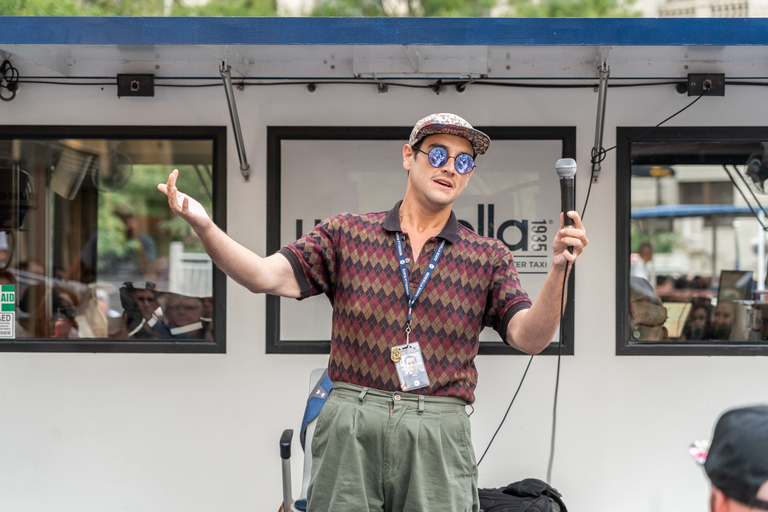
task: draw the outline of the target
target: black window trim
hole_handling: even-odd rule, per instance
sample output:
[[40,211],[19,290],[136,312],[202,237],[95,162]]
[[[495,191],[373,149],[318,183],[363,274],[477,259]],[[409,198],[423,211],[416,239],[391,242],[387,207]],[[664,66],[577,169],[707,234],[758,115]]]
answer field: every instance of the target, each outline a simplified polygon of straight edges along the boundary
[[[272,254],[280,250],[281,202],[281,140],[394,140],[407,141],[412,127],[321,126],[267,126],[267,254]],[[284,340],[280,338],[280,296],[267,295],[266,300],[266,353],[285,354],[328,354],[330,350],[330,340]],[[562,158],[576,158],[576,128],[563,126],[527,127],[520,126],[508,127],[480,126],[476,128],[488,134],[492,140],[560,140],[562,144]],[[571,299],[566,305],[563,335],[562,355],[574,355],[574,307]],[[490,342],[480,341],[478,355],[525,355],[502,342]],[[558,343],[552,343],[540,353],[546,355],[557,355],[559,351]],[[575,268],[569,280],[568,297],[574,297]]]
[[[227,179],[226,154],[227,128],[223,126],[132,126],[64,125],[2,125],[0,129],[0,140],[24,139],[41,140],[52,140],[65,138],[96,139],[125,139],[213,140],[213,217],[217,225],[226,232],[227,227],[226,188]],[[0,352],[103,353],[226,353],[226,275],[214,265],[212,286],[214,297],[213,320],[213,340],[198,340],[140,341],[103,338],[93,339],[77,339],[73,341],[39,338],[0,339]]]
[[[716,356],[741,356],[768,355],[768,342],[745,343],[717,341],[707,343],[629,342],[629,287],[630,233],[632,142],[726,142],[731,141],[762,142],[768,140],[768,127],[729,127],[725,126],[703,127],[685,127],[617,127],[616,136],[617,145],[616,170],[616,355]],[[696,159],[696,154],[677,156],[678,163],[693,163]],[[728,163],[743,164],[743,160]]]

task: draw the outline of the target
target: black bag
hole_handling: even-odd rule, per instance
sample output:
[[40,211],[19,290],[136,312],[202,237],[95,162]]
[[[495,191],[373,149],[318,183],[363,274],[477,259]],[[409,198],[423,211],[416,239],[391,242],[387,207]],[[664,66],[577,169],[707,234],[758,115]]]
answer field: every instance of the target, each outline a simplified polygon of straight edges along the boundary
[[479,489],[480,512],[568,512],[558,491],[539,479],[525,479],[502,488],[494,489]]

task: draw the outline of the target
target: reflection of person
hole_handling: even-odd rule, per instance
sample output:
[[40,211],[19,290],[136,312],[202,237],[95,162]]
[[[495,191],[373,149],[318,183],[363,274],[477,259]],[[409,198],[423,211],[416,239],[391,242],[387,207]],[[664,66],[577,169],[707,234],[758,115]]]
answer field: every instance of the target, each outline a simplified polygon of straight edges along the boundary
[[730,338],[734,314],[734,302],[730,301],[722,300],[715,306],[712,316],[710,328],[706,334],[704,339],[711,340],[729,340]]
[[[521,287],[510,250],[501,241],[480,236],[459,223],[451,208],[475,171],[474,158],[486,152],[491,140],[460,117],[450,114],[435,114],[418,121],[402,151],[402,164],[408,174],[405,197],[388,212],[338,215],[323,222],[310,233],[265,259],[233,241],[211,221],[201,204],[176,189],[177,170],[158,189],[167,194],[171,208],[190,223],[218,267],[252,291],[299,298],[325,293],[334,307],[329,373],[335,387],[319,418],[313,444],[313,467],[309,493],[309,510],[343,512],[385,508],[433,511],[478,509],[476,465],[472,454],[466,405],[473,402],[477,375],[474,363],[481,328],[492,325],[507,343],[527,353],[538,353],[550,343],[559,322],[562,286],[568,263],[577,260],[588,240],[577,212],[567,212],[575,226],[561,226],[553,234],[553,261],[534,305]],[[411,394],[401,393],[392,348],[406,342],[406,327],[411,328],[410,340],[418,342],[432,384]],[[388,453],[379,450],[383,444],[364,440],[382,437],[389,420],[396,423]],[[409,319],[409,297],[430,264],[434,266],[432,276],[415,299]],[[340,434],[352,414],[359,415],[355,425],[366,427],[349,435]],[[430,410],[456,410],[449,420],[419,413]],[[396,471],[391,474],[382,467],[384,457],[397,457]],[[414,436],[416,427],[442,434]],[[439,447],[429,442],[432,438],[449,440]],[[343,397],[352,396],[354,405],[346,407]],[[382,480],[388,481],[388,494],[385,500]],[[457,452],[444,453],[447,446],[457,446]],[[406,294],[404,282],[411,285]]]
[[201,320],[202,312],[202,302],[200,299],[173,293],[169,293],[167,297],[166,304],[163,309],[165,318],[172,338],[194,339],[198,339],[202,338],[203,332],[203,325]]
[[686,319],[682,330],[680,340],[696,341],[704,339],[705,335],[711,328],[710,321],[711,311],[711,307],[708,303],[710,299],[706,299],[707,303],[694,300],[688,315]]
[[[156,271],[157,249],[154,240],[148,235],[140,233],[137,219],[131,206],[124,203],[116,207],[114,213],[120,219],[125,239],[124,246],[106,246],[101,249],[101,244],[106,244],[108,239],[99,237],[106,234],[101,232],[93,235],[86,243],[80,255],[83,276],[88,276],[85,280],[92,280],[95,271],[99,281],[108,281],[118,287],[124,282],[146,280],[156,282]],[[97,255],[97,244],[100,248]]]
[[135,287],[132,282],[126,282],[120,290],[120,299],[124,309],[123,317],[126,332],[120,333],[119,337],[129,337],[135,339],[171,338],[171,334],[165,324],[159,320],[155,313],[159,306],[158,295],[155,283],[146,281],[144,288]]
[[660,341],[668,338],[668,333],[664,324],[667,319],[667,311],[662,302],[648,281],[639,277],[630,276],[630,341]]
[[7,233],[4,231],[0,231],[0,269],[4,269],[6,268],[11,256],[10,252],[10,248],[7,237]]
[[645,242],[640,245],[638,251],[638,256],[631,265],[630,270],[630,275],[633,276],[642,278],[650,282],[650,274],[647,263],[652,259],[654,251],[650,243]]
[[69,288],[59,285],[54,285],[53,290],[54,336],[58,338],[79,338],[79,325],[76,319],[78,300],[76,294]]
[[695,443],[691,448],[691,452],[697,462],[703,465],[711,483],[710,496],[710,512],[744,512],[756,510],[768,510],[768,404],[729,410],[720,417],[715,427],[710,446],[706,448],[706,443]]

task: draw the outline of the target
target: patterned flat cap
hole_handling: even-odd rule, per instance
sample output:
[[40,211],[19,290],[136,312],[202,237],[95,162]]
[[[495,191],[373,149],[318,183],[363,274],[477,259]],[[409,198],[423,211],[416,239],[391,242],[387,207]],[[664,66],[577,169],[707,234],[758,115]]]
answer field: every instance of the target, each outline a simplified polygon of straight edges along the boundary
[[470,141],[474,149],[476,156],[484,154],[490,146],[490,138],[484,133],[475,129],[464,119],[456,115],[448,113],[436,113],[428,116],[417,122],[412,131],[410,136],[409,143],[412,146],[427,136],[435,134],[447,134],[460,136]]

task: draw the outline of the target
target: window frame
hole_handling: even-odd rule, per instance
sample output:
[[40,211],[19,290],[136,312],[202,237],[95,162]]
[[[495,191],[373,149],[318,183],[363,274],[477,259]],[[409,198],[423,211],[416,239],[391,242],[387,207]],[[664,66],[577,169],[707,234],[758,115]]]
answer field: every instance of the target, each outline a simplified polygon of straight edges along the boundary
[[[213,218],[216,225],[226,232],[227,224],[226,191],[227,165],[226,154],[227,128],[222,126],[124,126],[72,125],[0,125],[0,140],[26,139],[35,140],[79,139],[111,139],[134,140],[159,139],[174,140],[211,140],[213,144],[213,167],[212,172]],[[54,338],[32,338],[0,339],[0,352],[105,353],[226,353],[226,275],[213,264],[213,280],[212,287],[214,300],[213,317],[213,340],[139,340],[100,338],[64,340],[60,341]],[[49,189],[46,183],[46,195]]]
[[[768,127],[731,127],[727,126],[699,127],[617,127],[616,134],[617,147],[616,164],[616,355],[685,356],[745,356],[768,355],[768,341],[758,342],[741,342],[717,341],[692,343],[688,342],[629,342],[629,280],[631,244],[631,188],[632,142],[709,142],[713,143],[730,142],[768,142]],[[690,163],[695,155],[668,156],[666,163]],[[743,165],[744,161],[735,160],[729,164]],[[763,205],[768,207],[768,198]]]
[[[413,127],[325,126],[267,126],[267,254],[272,254],[280,250],[281,210],[281,140],[392,140],[407,141]],[[281,340],[280,327],[280,300],[291,300],[272,295],[266,295],[266,353],[293,354],[329,354],[331,340]],[[485,132],[493,140],[560,140],[562,145],[561,158],[576,158],[576,128],[568,126],[543,126],[529,127],[521,126],[489,127],[477,126],[478,130]],[[574,306],[572,300],[566,302],[564,324],[561,328],[563,340],[562,352],[557,342],[550,343],[540,354],[545,355],[574,355]],[[528,355],[499,341],[495,342],[479,341],[478,355]],[[575,297],[575,269],[573,269],[568,284],[567,296]]]

